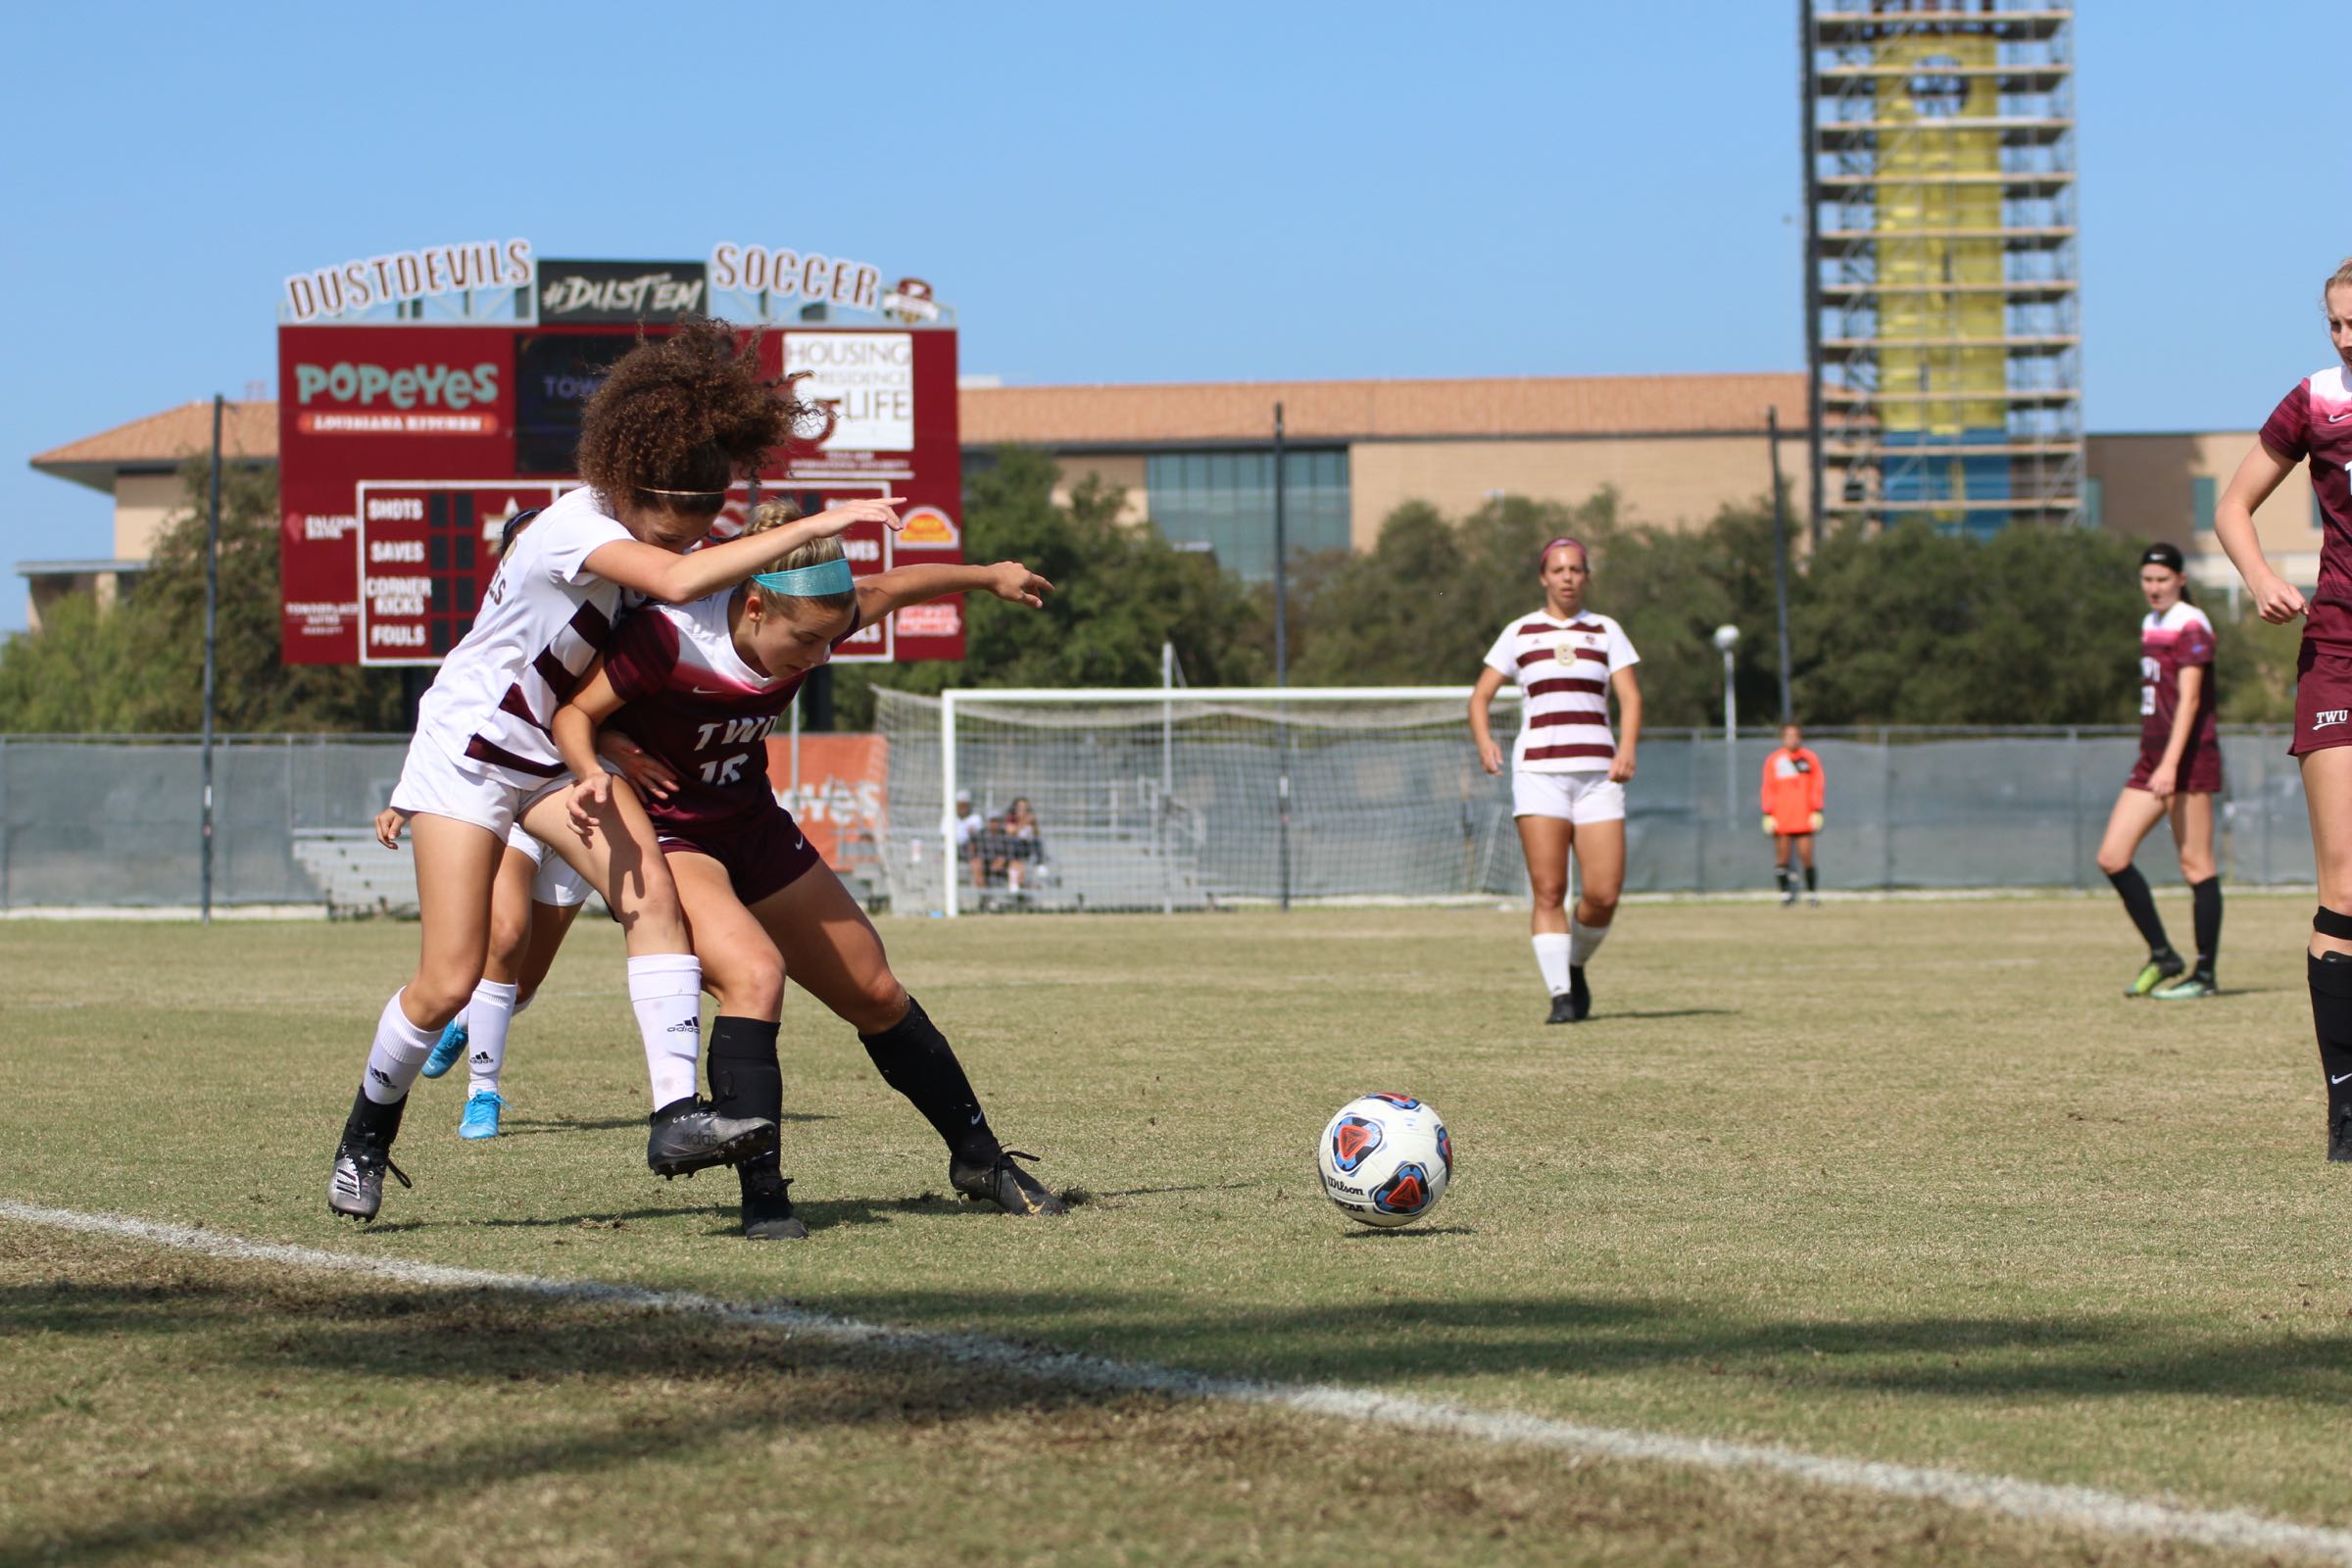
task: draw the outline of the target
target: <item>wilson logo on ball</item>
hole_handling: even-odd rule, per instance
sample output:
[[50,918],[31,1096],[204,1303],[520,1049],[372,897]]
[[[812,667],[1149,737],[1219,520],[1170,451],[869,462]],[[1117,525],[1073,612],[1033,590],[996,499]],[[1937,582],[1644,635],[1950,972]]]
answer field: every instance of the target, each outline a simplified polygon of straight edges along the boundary
[[1385,1131],[1380,1124],[1367,1118],[1352,1115],[1343,1117],[1334,1128],[1332,1136],[1332,1160],[1334,1168],[1344,1174],[1351,1174],[1359,1168],[1366,1156],[1381,1147],[1385,1140]]
[[1373,1204],[1383,1212],[1407,1215],[1417,1213],[1431,1202],[1428,1172],[1418,1163],[1406,1163],[1398,1166],[1391,1177],[1370,1195]]

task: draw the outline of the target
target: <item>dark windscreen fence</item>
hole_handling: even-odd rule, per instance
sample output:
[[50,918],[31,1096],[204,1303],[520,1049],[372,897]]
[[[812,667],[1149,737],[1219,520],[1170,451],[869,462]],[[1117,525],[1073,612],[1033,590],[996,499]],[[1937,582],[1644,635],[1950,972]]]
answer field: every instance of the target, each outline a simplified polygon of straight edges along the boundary
[[[75,737],[0,737],[0,907],[176,908],[198,905],[201,882],[201,747],[194,738],[97,740]],[[220,906],[312,906],[329,903],[329,888],[318,868],[320,846],[347,847],[366,838],[372,816],[386,802],[406,752],[406,737],[232,737],[216,743],[215,904]],[[407,852],[375,851],[406,876]]]
[[[897,909],[941,909],[943,870],[954,859],[959,909],[1207,907],[1279,899],[1279,778],[1291,777],[1291,897],[1311,902],[1518,899],[1528,891],[1507,780],[1477,767],[1458,697],[1289,705],[1142,694],[1133,702],[993,701],[985,691],[958,695],[953,792],[943,769],[941,703],[885,691],[877,722],[889,745],[887,884]],[[1827,821],[1818,846],[1823,889],[1846,892],[2102,886],[2093,858],[2109,813],[2137,753],[2136,729],[1812,731],[1805,738],[1824,762]],[[1771,889],[1772,839],[1761,829],[1760,775],[1778,734],[1674,731],[1647,734],[1628,793],[1629,891],[1712,894]],[[2298,778],[2282,728],[2225,728],[2226,777],[2218,836],[2225,877],[2246,884],[2308,885],[2315,877]],[[965,791],[983,822],[1020,796],[1034,803],[1044,875],[1029,870],[1016,890],[943,834],[943,800]],[[2162,828],[2140,857],[2152,882],[2179,879]],[[1498,708],[1495,730],[1505,742],[1516,719]]]
[[[954,788],[943,770],[941,703],[883,691],[877,719],[889,754],[880,890],[905,914],[941,909],[951,868],[962,909],[1202,909],[1280,898],[1280,780],[1291,779],[1290,892],[1299,902],[1521,900],[1527,888],[1507,783],[1477,768],[1458,699],[1290,705],[1170,700],[1054,705],[959,699]],[[1812,730],[1826,777],[1826,825],[1818,846],[1823,888],[1833,892],[2100,887],[2094,851],[2137,749],[2135,730]],[[201,894],[201,753],[196,738],[112,739],[0,736],[0,907],[194,908]],[[394,909],[414,906],[412,857],[373,845],[368,824],[387,800],[405,756],[406,737],[231,737],[217,746],[216,904]],[[1777,736],[1652,731],[1628,793],[1629,891],[1708,894],[1768,890],[1772,848],[1760,828],[1759,776]],[[2225,727],[2219,852],[2226,879],[2243,885],[2309,886],[2315,871],[2299,779],[2283,728]],[[981,826],[1026,797],[1038,824],[973,871],[971,846],[952,847],[943,818],[955,791],[969,791]],[[2139,856],[2151,882],[2178,881],[2176,860],[2161,827]],[[1508,735],[1516,716],[1498,709],[1497,734]]]

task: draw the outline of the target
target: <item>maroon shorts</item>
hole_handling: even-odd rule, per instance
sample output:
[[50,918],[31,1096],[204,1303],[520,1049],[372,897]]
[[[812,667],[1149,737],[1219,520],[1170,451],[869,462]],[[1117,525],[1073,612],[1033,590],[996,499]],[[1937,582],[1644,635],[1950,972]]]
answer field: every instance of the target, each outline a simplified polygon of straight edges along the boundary
[[2324,648],[2307,639],[2302,645],[2297,663],[2296,717],[2290,755],[2299,756],[2352,743],[2352,656]]
[[[2222,761],[2218,745],[2204,745],[2193,739],[2184,751],[2176,770],[2176,790],[2180,793],[2220,794],[2223,789]],[[2165,739],[2143,736],[2139,756],[2126,784],[2127,788],[2144,790],[2155,769],[2161,762],[2165,746]]]
[[692,853],[705,855],[718,861],[726,870],[736,895],[747,907],[791,885],[820,862],[820,857],[784,808],[771,805],[770,808],[710,826],[659,826],[658,841],[665,854]]

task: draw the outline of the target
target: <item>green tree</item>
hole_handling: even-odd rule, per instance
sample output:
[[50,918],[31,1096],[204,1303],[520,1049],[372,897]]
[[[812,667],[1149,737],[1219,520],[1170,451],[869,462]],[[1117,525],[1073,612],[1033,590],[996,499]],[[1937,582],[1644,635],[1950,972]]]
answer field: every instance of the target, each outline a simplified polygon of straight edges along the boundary
[[1740,700],[1746,712],[1776,711],[1770,514],[1760,507],[1727,509],[1703,530],[1682,531],[1624,522],[1615,492],[1604,489],[1577,507],[1506,496],[1454,522],[1424,502],[1407,503],[1389,516],[1373,549],[1313,577],[1297,677],[1308,684],[1468,683],[1500,627],[1541,604],[1537,555],[1546,540],[1567,535],[1589,546],[1593,573],[1588,603],[1621,621],[1642,658],[1641,676],[1647,723],[1700,726],[1721,709],[1721,662],[1710,642],[1715,626],[1736,622],[1748,635],[1750,654],[1740,665]]
[[[40,634],[15,639],[0,657],[0,730],[94,732],[193,732],[201,728],[205,572],[210,459],[197,456],[183,466],[181,505],[160,531],[146,571],[115,612],[99,616],[85,602],[61,607]],[[280,659],[279,517],[275,467],[256,466],[224,468],[219,567],[215,723],[222,732],[394,731],[409,727],[399,670],[283,663]]]
[[2132,634],[2141,609],[2135,586],[2137,543],[2101,533],[2015,526],[1984,542],[1939,534],[1916,522],[1871,537],[1851,528],[1828,540],[1810,564],[1802,601],[1791,611],[1801,709],[1808,721],[1826,724],[2063,724],[2123,722],[2132,715],[2137,672]]
[[1062,506],[1052,499],[1058,469],[1050,458],[1028,450],[1006,447],[993,466],[968,478],[965,489],[965,554],[971,562],[1020,561],[1057,585],[1041,612],[979,595],[965,595],[966,657],[962,664],[843,665],[836,672],[836,717],[845,728],[869,728],[877,685],[928,695],[950,686],[1147,686],[1158,684],[1160,645],[1173,642],[1189,681],[1195,684],[1259,684],[1270,677],[1270,628],[1251,593],[1205,555],[1176,550],[1154,529],[1118,523],[1123,493],[1089,479]]
[[101,612],[89,597],[72,597],[58,602],[44,617],[40,631],[15,637],[0,654],[0,730],[13,733],[134,732],[150,727],[149,716],[163,705],[156,689],[163,674],[132,614]]
[[2299,620],[2277,626],[2263,621],[2248,602],[2235,616],[2219,607],[2207,607],[2216,628],[2220,719],[2234,723],[2292,723],[2295,711],[2294,688],[2304,624]]

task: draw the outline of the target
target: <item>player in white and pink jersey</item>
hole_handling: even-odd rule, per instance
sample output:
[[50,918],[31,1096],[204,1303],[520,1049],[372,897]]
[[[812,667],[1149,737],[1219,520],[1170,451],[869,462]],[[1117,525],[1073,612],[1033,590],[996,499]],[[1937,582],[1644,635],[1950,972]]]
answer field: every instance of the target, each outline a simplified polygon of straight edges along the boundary
[[[587,485],[549,506],[501,562],[474,626],[450,654],[429,691],[390,807],[410,817],[418,891],[421,953],[415,975],[384,1006],[335,1157],[327,1200],[332,1212],[367,1221],[379,1211],[388,1159],[408,1095],[440,1031],[467,1003],[484,971],[495,871],[517,819],[592,880],[614,891],[629,957],[629,986],[655,1093],[648,1163],[665,1175],[735,1161],[774,1146],[774,1125],[717,1116],[698,1101],[701,971],[650,823],[632,792],[574,783],[570,790],[547,722],[612,633],[625,591],[667,603],[688,602],[770,564],[797,546],[868,519],[897,524],[888,501],[859,501],[758,537],[685,553],[707,534],[731,483],[788,439],[802,411],[761,378],[756,354],[722,322],[701,321],[634,349],[613,367],[586,408],[577,463]],[[585,790],[585,809],[566,812]]]
[[[2178,546],[2163,541],[2146,547],[2140,558],[2138,583],[2149,609],[2140,628],[2142,736],[2139,757],[2117,798],[2096,858],[2150,950],[2125,996],[2179,1001],[2217,995],[2215,969],[2222,919],[2222,895],[2214,852],[2215,803],[2223,788],[2222,761],[2216,726],[2215,635],[2210,619],[2188,598],[2183,557]],[[2197,960],[2192,971],[2171,946],[2148,884],[2133,862],[2137,847],[2158,821],[2170,819],[2182,876],[2190,887]]]
[[[778,570],[688,606],[659,608],[634,616],[553,723],[566,754],[582,763],[616,731],[638,743],[649,761],[622,769],[639,783],[678,887],[709,987],[720,1001],[709,1047],[713,1103],[727,1114],[775,1121],[783,1108],[777,1043],[784,981],[789,976],[855,1028],[883,1079],[914,1104],[949,1146],[951,1185],[1015,1214],[1062,1213],[1064,1206],[1001,1146],[949,1041],[895,976],[878,934],[767,784],[764,740],[805,680],[853,632],[907,605],[965,591],[1037,607],[1053,585],[1018,564],[904,566],[854,581],[838,541],[821,540],[798,549]],[[772,1154],[740,1163],[743,1235],[757,1241],[805,1237]],[[761,507],[753,528],[773,527],[787,509]]]
[[[1624,783],[1633,777],[1642,715],[1635,651],[1618,623],[1584,607],[1590,572],[1586,548],[1574,539],[1555,538],[1540,554],[1540,578],[1546,598],[1542,610],[1513,619],[1490,649],[1470,702],[1471,731],[1482,764],[1490,775],[1502,771],[1502,753],[1490,732],[1492,699],[1506,680],[1518,682],[1526,699],[1512,760],[1514,810],[1533,888],[1532,940],[1540,971],[1552,999],[1547,1024],[1579,1022],[1590,1014],[1591,996],[1584,969],[1613,923],[1625,872]],[[1580,895],[1571,917],[1566,906],[1572,854],[1582,866]],[[1612,734],[1607,705],[1614,692],[1623,734]]]
[[[2290,752],[2299,758],[2315,851],[2320,899],[2307,951],[2307,978],[2328,1100],[2328,1159],[2352,1162],[2352,259],[2346,259],[2324,283],[2322,301],[2336,362],[2299,382],[2274,410],[2216,508],[2216,535],[2246,584],[2264,620],[2278,624],[2305,616],[2296,697],[2296,726]],[[2309,598],[2268,566],[2251,516],[2296,465],[2307,462],[2325,531],[2317,588]]]

